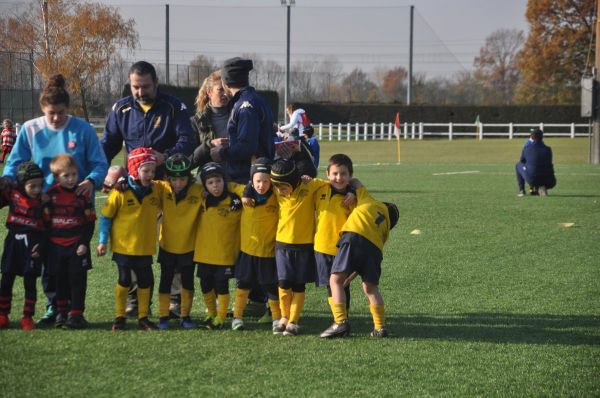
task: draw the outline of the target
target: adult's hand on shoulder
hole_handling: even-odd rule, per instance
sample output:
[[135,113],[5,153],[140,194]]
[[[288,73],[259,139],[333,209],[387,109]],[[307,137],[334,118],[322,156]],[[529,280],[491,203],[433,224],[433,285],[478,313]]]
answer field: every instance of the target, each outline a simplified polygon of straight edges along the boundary
[[155,150],[153,150],[153,154],[157,157],[157,165],[161,165],[161,164],[165,163],[166,157],[164,154],[159,152]]
[[91,180],[87,179],[80,183],[76,189],[75,193],[78,195],[82,195],[88,197],[86,198],[91,198],[93,194],[94,189],[94,185]]

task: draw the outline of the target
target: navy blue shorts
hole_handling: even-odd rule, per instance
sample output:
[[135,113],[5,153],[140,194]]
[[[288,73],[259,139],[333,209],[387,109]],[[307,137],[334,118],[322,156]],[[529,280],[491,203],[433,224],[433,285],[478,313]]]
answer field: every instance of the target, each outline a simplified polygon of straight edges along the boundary
[[179,271],[179,267],[190,266],[194,266],[193,257],[194,253],[193,251],[188,253],[180,254],[176,254],[168,252],[161,248],[159,248],[159,252],[157,260],[162,266],[170,266],[175,268],[177,273]]
[[41,243],[41,234],[32,233],[22,234],[16,234],[9,231],[5,239],[1,262],[1,271],[4,273],[10,273],[21,276],[27,275],[40,276],[42,267],[42,256],[35,258],[31,257],[31,251],[34,245]]
[[315,281],[315,275],[314,252],[312,249],[308,249],[302,248],[298,250],[294,249],[276,247],[275,251],[278,280],[282,280],[290,282],[294,284],[303,284]]
[[238,281],[246,284],[250,284],[256,281],[261,285],[277,284],[278,280],[277,275],[277,270],[274,257],[270,257],[264,258],[250,255],[243,252],[240,252],[235,269],[235,276]]
[[204,279],[212,279],[215,281],[221,281],[228,280],[234,277],[235,267],[233,266],[228,266],[214,265],[201,263],[197,263],[198,265],[197,273],[197,277]]
[[332,266],[335,256],[330,255],[323,253],[315,251],[314,254],[315,254],[316,272],[317,273],[316,284],[317,287],[324,286],[329,286],[329,280],[331,272]]
[[151,266],[153,262],[153,257],[150,255],[128,255],[117,253],[113,253],[112,259],[119,267],[128,268],[134,271],[138,269]]
[[331,273],[345,273],[350,274],[356,271],[361,277],[363,281],[376,285],[378,285],[381,274],[382,253],[379,248],[367,239],[355,233],[345,232],[338,242],[339,249],[332,265]]
[[47,251],[46,264],[48,275],[57,275],[61,267],[75,267],[87,270],[92,269],[91,256],[89,248],[87,254],[79,256],[75,253],[79,244],[75,244],[68,247],[60,246],[49,242]]

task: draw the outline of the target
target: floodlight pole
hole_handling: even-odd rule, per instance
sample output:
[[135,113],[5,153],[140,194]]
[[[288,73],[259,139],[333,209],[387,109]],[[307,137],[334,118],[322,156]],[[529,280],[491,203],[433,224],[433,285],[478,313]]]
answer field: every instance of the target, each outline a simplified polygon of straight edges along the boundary
[[286,111],[288,103],[290,91],[290,52],[291,12],[291,6],[295,4],[295,0],[281,0],[281,5],[286,6],[287,10],[287,29],[286,52],[286,65],[285,74],[286,79],[284,93],[284,121],[288,120]]
[[[593,122],[592,135],[590,145],[590,164],[600,164],[600,112],[598,109],[598,100],[591,102],[596,104],[596,109],[593,110]],[[600,71],[600,31],[599,33],[600,25],[600,0],[597,0],[596,30],[595,66],[596,71]],[[597,89],[593,90],[592,95],[597,98],[598,94]],[[595,78],[599,85],[600,82],[596,73]]]
[[413,77],[412,79],[413,73],[413,44],[414,22],[414,7],[412,4],[410,7],[410,14],[409,37],[409,56],[408,73],[407,96],[407,105],[411,105],[412,101],[412,85]]
[[169,4],[165,4],[165,17],[166,15],[165,32],[166,43],[165,50],[165,60],[166,64],[165,71],[165,84],[169,86],[169,65],[170,61],[169,56]]

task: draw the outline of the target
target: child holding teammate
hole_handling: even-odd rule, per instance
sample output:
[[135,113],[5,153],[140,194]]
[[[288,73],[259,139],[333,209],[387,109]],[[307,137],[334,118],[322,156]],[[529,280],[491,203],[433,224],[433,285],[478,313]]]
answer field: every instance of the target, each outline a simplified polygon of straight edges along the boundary
[[342,228],[338,244],[339,250],[335,257],[332,267],[330,281],[332,296],[332,308],[334,316],[334,323],[319,336],[326,338],[347,336],[350,331],[346,306],[346,296],[344,290],[344,286],[353,272],[361,276],[363,290],[368,299],[374,324],[374,329],[370,335],[374,337],[387,337],[388,333],[385,324],[384,302],[378,287],[381,273],[382,251],[390,231],[397,223],[399,216],[397,207],[391,203],[385,203],[375,200],[365,191],[358,192],[357,205]]
[[138,303],[138,328],[148,331],[156,329],[155,324],[148,319],[150,296],[150,289],[153,283],[152,262],[156,250],[157,232],[157,216],[161,205],[162,185],[152,182],[155,175],[157,159],[151,148],[139,147],[129,153],[127,162],[130,175],[127,180],[127,188],[122,191],[113,189],[109,194],[101,213],[99,225],[99,244],[96,251],[99,256],[105,255],[109,234],[113,253],[112,258],[118,266],[119,277],[115,290],[115,307],[116,317],[112,327],[113,331],[126,329],[125,310],[128,292],[131,282],[131,271],[135,272],[138,285],[137,293]]
[[195,240],[194,262],[198,264],[197,274],[199,278],[204,301],[208,312],[204,324],[211,329],[222,329],[226,317],[230,299],[229,288],[229,279],[233,277],[235,264],[240,250],[240,239],[241,197],[244,189],[243,185],[232,183],[226,183],[224,169],[219,163],[209,162],[203,166],[199,173],[206,195],[201,205]]
[[2,178],[2,187],[0,191],[0,207],[9,206],[6,224],[8,231],[4,244],[1,263],[2,276],[0,282],[0,329],[9,327],[9,316],[11,309],[13,284],[17,276],[23,276],[25,295],[23,309],[23,316],[20,322],[21,330],[32,330],[36,327],[33,318],[37,296],[36,285],[36,279],[40,276],[42,263],[41,256],[44,237],[43,207],[41,198],[42,186],[44,176],[42,171],[34,162],[24,162],[18,166],[16,176],[17,184],[14,188],[11,183]]
[[241,217],[241,251],[236,264],[235,273],[237,284],[235,295],[232,330],[240,330],[245,327],[242,319],[249,293],[254,281],[257,280],[268,296],[268,304],[272,315],[273,328],[278,327],[281,316],[277,286],[277,269],[275,263],[275,239],[279,214],[279,205],[271,185],[270,168],[270,160],[266,158],[258,158],[250,168],[251,180],[244,192],[244,206]]
[[188,329],[194,328],[198,325],[191,321],[190,314],[194,292],[194,250],[196,223],[202,199],[202,187],[195,182],[191,175],[192,162],[184,155],[179,153],[171,156],[165,162],[166,173],[168,182],[160,181],[163,186],[162,206],[163,214],[159,241],[160,245],[158,258],[161,268],[161,273],[159,287],[159,314],[160,318],[157,327],[163,329],[169,329],[169,310],[173,277],[177,269],[181,275],[181,304],[180,323],[183,328]]
[[88,197],[76,194],[76,189],[78,185],[78,170],[76,161],[70,154],[64,153],[56,156],[50,161],[50,168],[56,183],[48,189],[49,202],[44,212],[44,218],[48,224],[49,236],[48,252],[46,263],[49,273],[56,276],[56,296],[57,314],[55,326],[76,329],[86,328],[88,324],[83,315],[85,308],[85,299],[87,287],[87,274],[91,266],[90,242],[93,234],[96,217],[93,205]]

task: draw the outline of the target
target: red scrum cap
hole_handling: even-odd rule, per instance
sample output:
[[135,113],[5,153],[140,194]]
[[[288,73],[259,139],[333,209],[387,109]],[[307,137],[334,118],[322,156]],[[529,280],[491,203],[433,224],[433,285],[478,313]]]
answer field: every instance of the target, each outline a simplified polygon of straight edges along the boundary
[[140,147],[133,150],[129,153],[127,162],[129,174],[133,179],[138,180],[139,178],[139,174],[138,172],[139,168],[146,164],[151,163],[157,164],[157,158],[154,154],[151,148]]

